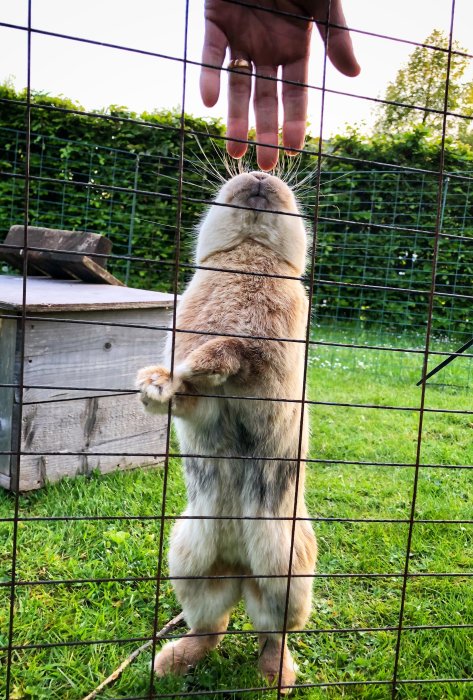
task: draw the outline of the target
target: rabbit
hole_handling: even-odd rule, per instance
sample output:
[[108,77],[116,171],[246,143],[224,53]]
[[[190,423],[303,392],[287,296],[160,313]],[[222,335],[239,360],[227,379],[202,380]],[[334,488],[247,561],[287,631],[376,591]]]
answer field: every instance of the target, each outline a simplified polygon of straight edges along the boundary
[[306,265],[306,233],[292,190],[276,176],[261,171],[238,174],[225,183],[199,226],[196,253],[196,265],[214,269],[197,269],[178,305],[172,376],[170,370],[172,338],[170,332],[163,365],[141,368],[136,379],[143,403],[149,412],[167,413],[169,401],[184,458],[188,503],[183,519],[176,522],[171,534],[169,569],[186,620],[191,633],[163,647],[153,660],[157,675],[185,673],[219,643],[227,628],[230,610],[242,597],[259,637],[259,669],[271,684],[294,685],[297,671],[281,632],[284,622],[297,469],[299,474],[292,574],[287,617],[287,629],[301,629],[310,614],[312,581],[318,549],[304,500],[304,476],[308,437],[308,417],[304,413],[301,432],[304,350],[308,303],[300,277]]

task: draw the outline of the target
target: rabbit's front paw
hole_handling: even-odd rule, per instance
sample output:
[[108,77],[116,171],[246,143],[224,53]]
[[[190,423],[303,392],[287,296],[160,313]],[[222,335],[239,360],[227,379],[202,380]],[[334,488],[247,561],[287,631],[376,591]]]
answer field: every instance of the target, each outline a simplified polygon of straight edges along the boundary
[[168,410],[168,404],[176,390],[175,383],[172,379],[169,370],[162,366],[157,365],[143,368],[138,372],[136,382],[137,387],[140,391],[140,399],[148,412],[165,414]]

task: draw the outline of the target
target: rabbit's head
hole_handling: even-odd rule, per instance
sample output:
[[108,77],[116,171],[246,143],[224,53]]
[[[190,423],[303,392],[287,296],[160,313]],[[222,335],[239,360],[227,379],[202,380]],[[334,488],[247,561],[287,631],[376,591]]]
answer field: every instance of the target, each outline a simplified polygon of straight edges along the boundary
[[237,175],[224,184],[200,225],[198,237],[196,258],[198,264],[202,264],[205,260],[215,253],[232,249],[247,240],[253,240],[274,251],[280,258],[294,267],[300,275],[305,268],[306,246],[306,234],[302,218],[292,191],[280,178],[264,172],[251,172]]

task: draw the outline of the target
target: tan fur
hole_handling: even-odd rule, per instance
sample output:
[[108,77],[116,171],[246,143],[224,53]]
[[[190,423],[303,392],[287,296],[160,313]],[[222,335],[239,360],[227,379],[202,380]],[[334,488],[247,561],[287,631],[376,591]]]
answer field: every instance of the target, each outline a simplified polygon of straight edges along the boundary
[[[170,402],[183,454],[207,455],[185,459],[189,502],[185,520],[177,521],[171,537],[170,574],[177,577],[175,589],[192,630],[225,632],[229,610],[243,594],[261,640],[260,668],[271,683],[276,683],[283,646],[281,634],[264,633],[282,628],[286,598],[292,521],[269,519],[293,516],[297,457],[306,458],[309,419],[304,414],[300,456],[299,447],[305,331],[307,319],[307,297],[300,281],[243,273],[259,273],[296,278],[303,273],[305,233],[299,218],[267,213],[266,209],[298,212],[291,191],[276,178],[255,173],[238,176],[225,185],[217,200],[261,209],[256,212],[212,208],[201,226],[197,256],[215,270],[197,270],[178,307],[173,377],[170,373],[170,341],[167,350],[167,366],[158,365],[142,369],[137,378],[143,402],[150,411],[167,412]],[[292,573],[308,575],[292,578],[287,620],[288,629],[302,628],[310,611],[311,589],[317,549],[310,522],[296,521]],[[162,649],[155,662],[158,673],[182,672],[217,644],[218,636],[185,638]],[[292,685],[295,680],[294,665],[288,649],[284,647],[282,685]],[[304,494],[305,461],[299,463],[298,517],[307,517]],[[223,570],[229,578],[217,581],[184,578],[216,575]],[[196,515],[229,517],[225,519],[192,519]],[[230,577],[249,573],[258,577],[250,580]],[[239,455],[260,458],[255,460],[231,460]],[[205,398],[198,394],[209,394],[219,398]],[[258,515],[267,520],[253,520]]]
[[[259,659],[259,667],[261,672],[266,678],[271,686],[278,684],[281,655],[283,651],[282,641],[279,639],[274,639],[274,636],[267,636],[261,635],[259,641],[260,652]],[[281,694],[288,694],[292,691],[292,687],[284,687],[294,685],[296,681],[296,667],[291,655],[285,642],[281,678]]]
[[[216,625],[214,630],[208,628],[204,631],[215,633],[211,635],[201,635],[201,631],[197,629],[193,629],[179,641],[167,644],[163,650],[155,657],[154,667],[158,676],[161,677],[169,673],[173,673],[177,675],[184,675],[203,658],[206,654],[217,646],[223,637],[228,625],[229,618],[228,615],[223,617],[219,624]],[[220,630],[223,634],[217,634]]]

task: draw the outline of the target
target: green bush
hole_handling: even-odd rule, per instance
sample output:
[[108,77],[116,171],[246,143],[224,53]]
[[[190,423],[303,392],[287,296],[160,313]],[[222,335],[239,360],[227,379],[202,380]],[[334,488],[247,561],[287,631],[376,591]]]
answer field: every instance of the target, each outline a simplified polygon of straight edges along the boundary
[[[318,209],[315,308],[318,318],[352,319],[362,323],[382,323],[397,330],[426,323],[438,211],[443,236],[440,240],[436,282],[434,331],[471,334],[471,282],[473,271],[473,207],[470,192],[473,152],[468,146],[447,139],[443,167],[442,189],[439,193],[440,142],[421,126],[404,134],[365,136],[353,130],[324,143],[320,179],[320,205]],[[116,105],[103,114],[89,114],[69,99],[32,95],[29,206],[29,224],[94,231],[112,239],[114,258],[108,268],[132,286],[168,290],[173,285],[178,231],[180,242],[180,284],[190,276],[195,225],[219,184],[218,172],[226,176],[222,122],[185,116],[183,129],[178,112],[156,112],[138,115]],[[0,85],[0,227],[6,232],[11,224],[24,222],[26,147],[26,95]],[[303,155],[292,176],[295,182],[306,180],[298,193],[311,225],[317,180],[317,139],[308,139],[309,153]],[[182,192],[179,197],[179,162],[183,160]],[[246,165],[255,168],[253,151]],[[283,163],[283,170],[291,170],[292,161]]]

